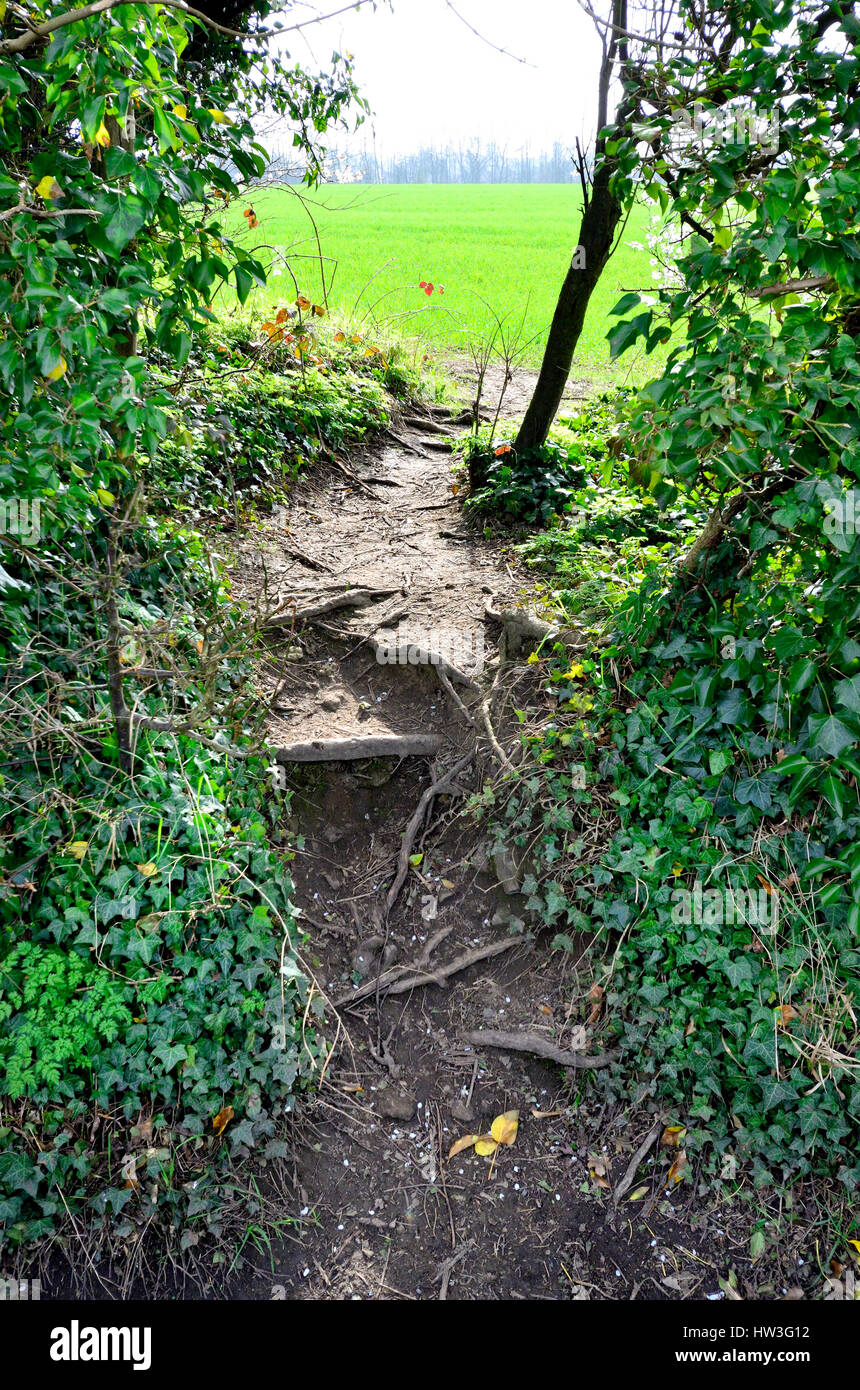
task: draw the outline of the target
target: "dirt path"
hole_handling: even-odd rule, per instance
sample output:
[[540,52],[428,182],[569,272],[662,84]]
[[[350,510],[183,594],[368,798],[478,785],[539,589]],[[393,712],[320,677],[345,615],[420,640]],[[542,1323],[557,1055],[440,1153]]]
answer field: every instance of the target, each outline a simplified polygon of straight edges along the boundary
[[[688,1196],[616,1210],[610,1195],[656,1117],[643,1112],[632,1124],[587,1072],[569,1071],[524,1053],[476,1044],[465,1035],[487,1029],[538,1034],[564,1048],[600,1050],[589,1024],[591,976],[586,964],[537,942],[509,863],[489,863],[477,826],[462,814],[464,799],[499,771],[479,749],[471,722],[481,697],[468,682],[486,685],[498,659],[499,629],[484,612],[523,599],[524,582],[501,553],[467,531],[452,487],[451,458],[429,416],[424,427],[396,425],[400,439],[351,460],[348,473],[301,482],[291,508],[243,541],[236,585],[305,606],[343,594],[345,585],[386,592],[359,609],[336,609],[276,636],[260,688],[276,704],[268,735],[276,747],[314,740],[419,735],[439,739],[434,756],[319,762],[285,768],[293,799],[281,825],[309,938],[304,950],[327,1002],[326,1037],[337,1045],[320,1091],[302,1105],[295,1123],[295,1190],[281,1200],[282,1216],[293,1223],[272,1259],[242,1273],[233,1296],[251,1298],[561,1299],[702,1297],[715,1289],[726,1236],[703,1215],[691,1215]],[[497,1114],[520,1110],[519,1136],[491,1161],[468,1149],[449,1163],[448,1150],[460,1135],[485,1132]],[[432,783],[459,762],[464,764],[418,826],[405,882],[388,912],[386,889],[393,881],[404,830]],[[373,642],[399,650],[435,650],[468,679],[444,690],[433,665],[380,663]],[[519,698],[534,705],[543,698],[526,665],[511,667]],[[518,743],[515,720],[499,734],[509,751]],[[640,1164],[647,1177],[654,1150]]]

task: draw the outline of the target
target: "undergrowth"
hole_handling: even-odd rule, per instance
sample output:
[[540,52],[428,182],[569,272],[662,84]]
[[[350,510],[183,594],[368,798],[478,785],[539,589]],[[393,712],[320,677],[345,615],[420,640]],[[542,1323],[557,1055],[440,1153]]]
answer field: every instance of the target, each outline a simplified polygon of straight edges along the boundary
[[[576,520],[565,515],[523,544],[521,551],[548,571],[548,592],[571,611],[594,617],[604,635],[593,660],[571,660],[561,647],[535,655],[558,706],[555,720],[527,732],[524,771],[476,800],[498,847],[511,847],[523,865],[528,908],[553,931],[555,948],[580,952],[583,931],[590,934],[589,960],[602,1006],[597,1045],[614,1049],[616,1061],[594,1081],[607,1097],[631,1105],[650,1097],[667,1106],[686,1131],[686,1154],[699,1165],[699,1191],[749,1176],[757,1186],[811,1176],[838,1181],[849,1194],[858,1187],[860,1125],[860,961],[857,896],[860,812],[856,747],[860,651],[846,594],[856,592],[854,559],[821,538],[821,498],[814,482],[797,484],[776,513],[787,541],[779,551],[768,531],[738,580],[738,544],[731,535],[714,554],[706,583],[693,584],[671,564],[686,544],[694,507],[676,502],[661,511],[650,497],[594,490]],[[599,602],[584,604],[591,552],[609,570]],[[634,546],[628,570],[619,575],[627,539]]]

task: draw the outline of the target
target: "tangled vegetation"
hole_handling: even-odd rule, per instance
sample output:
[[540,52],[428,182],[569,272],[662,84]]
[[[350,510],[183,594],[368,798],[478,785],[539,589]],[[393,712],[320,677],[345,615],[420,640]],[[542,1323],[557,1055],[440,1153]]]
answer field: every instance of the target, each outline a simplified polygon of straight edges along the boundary
[[[167,1252],[188,1252],[222,1229],[231,1194],[245,1191],[244,1216],[259,1211],[258,1193],[236,1176],[246,1155],[268,1163],[284,1152],[279,1121],[298,1087],[318,1073],[327,1049],[298,955],[301,933],[291,901],[289,870],[268,846],[273,806],[249,680],[256,624],[232,600],[223,572],[188,524],[253,481],[262,497],[285,487],[302,461],[361,433],[384,416],[384,394],[372,379],[325,377],[301,360],[289,380],[249,354],[234,359],[210,305],[228,278],[243,301],[264,271],[224,227],[226,203],[266,164],[251,121],[261,101],[292,120],[314,176],[318,135],[356,99],[349,64],[339,58],[321,75],[267,56],[264,43],[239,45],[239,56],[206,50],[206,27],[175,7],[116,5],[82,16],[38,4],[4,7],[0,27],[0,482],[4,503],[0,605],[1,715],[4,737],[0,912],[0,1233],[5,1250],[65,1229],[80,1216],[116,1255],[131,1236],[158,1230]],[[235,374],[213,420],[205,398],[213,363],[226,357]],[[243,432],[246,453],[223,449],[227,430]]]
[[[583,524],[568,520],[582,481],[578,466],[542,475],[548,501],[529,511],[534,460],[494,463],[478,503],[544,522],[549,504],[560,515],[525,550],[550,566],[554,593],[589,564],[589,529],[616,550],[612,527],[657,524],[642,576],[630,572],[612,604],[586,614],[605,634],[592,662],[547,659],[559,720],[532,740],[534,772],[489,810],[500,844],[536,845],[529,904],[557,928],[556,945],[573,949],[573,931],[596,931],[594,976],[605,999],[603,1030],[618,1043],[618,1067],[605,1083],[614,1095],[667,1097],[688,1126],[687,1144],[712,1180],[751,1173],[758,1184],[816,1174],[857,1190],[860,1128],[860,851],[855,844],[860,816],[860,553],[854,504],[860,449],[858,103],[860,99],[860,25],[847,6],[761,5],[722,17],[728,40],[709,68],[675,55],[661,71],[661,98],[652,121],[610,144],[615,196],[632,198],[635,172],[661,201],[670,226],[685,229],[675,264],[677,283],[649,307],[633,292],[619,302],[609,338],[617,355],[644,340],[649,350],[673,338],[665,367],[628,405],[618,433],[636,502],[593,497]],[[677,144],[677,120],[664,110],[668,90],[682,112],[710,80],[715,97],[703,107],[699,133]],[[727,107],[741,135],[709,140],[707,123]],[[586,788],[577,789],[569,764],[587,768]],[[678,524],[699,514],[696,540]]]

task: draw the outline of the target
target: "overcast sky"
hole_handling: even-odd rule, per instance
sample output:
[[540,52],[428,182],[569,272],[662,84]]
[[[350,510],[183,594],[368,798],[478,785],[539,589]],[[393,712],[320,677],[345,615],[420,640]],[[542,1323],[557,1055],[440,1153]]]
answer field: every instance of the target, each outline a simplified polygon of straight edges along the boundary
[[[374,112],[373,122],[380,153],[406,152],[428,143],[443,146],[477,137],[516,149],[528,143],[534,149],[549,149],[557,139],[567,148],[593,134],[596,76],[600,48],[591,24],[574,0],[454,0],[456,11],[490,42],[527,61],[523,63],[498,52],[470,30],[443,0],[393,0],[393,8],[381,2],[374,13],[370,5],[289,36],[292,57],[324,66],[336,48],[353,53],[357,79]],[[321,8],[337,9],[337,0]]]

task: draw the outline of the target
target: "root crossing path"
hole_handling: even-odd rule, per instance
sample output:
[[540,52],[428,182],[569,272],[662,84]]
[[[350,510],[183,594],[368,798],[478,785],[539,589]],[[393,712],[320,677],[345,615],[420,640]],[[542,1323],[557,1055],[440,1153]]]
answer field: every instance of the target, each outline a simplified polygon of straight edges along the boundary
[[[270,649],[257,677],[274,755],[272,796],[282,798],[279,841],[289,854],[305,938],[300,944],[328,1053],[321,1085],[299,1104],[286,1132],[293,1148],[292,1175],[260,1178],[266,1213],[288,1233],[255,1255],[248,1245],[228,1291],[234,1297],[290,1299],[500,1299],[678,1298],[665,1275],[683,1276],[683,1296],[702,1296],[709,1273],[706,1231],[694,1232],[687,1212],[649,1208],[647,1231],[611,1201],[655,1116],[631,1123],[600,1089],[602,1040],[586,1027],[592,974],[586,958],[547,949],[550,937],[528,912],[519,851],[489,843],[466,802],[480,793],[504,803],[519,742],[514,708],[537,709],[545,699],[509,612],[526,606],[527,584],[498,545],[487,543],[464,523],[444,437],[458,429],[438,411],[402,420],[380,446],[296,487],[293,503],[239,541],[235,586],[269,610]],[[451,1145],[463,1135],[487,1133],[495,1116],[519,1110],[518,1137],[489,1159],[468,1148],[449,1160]]]

